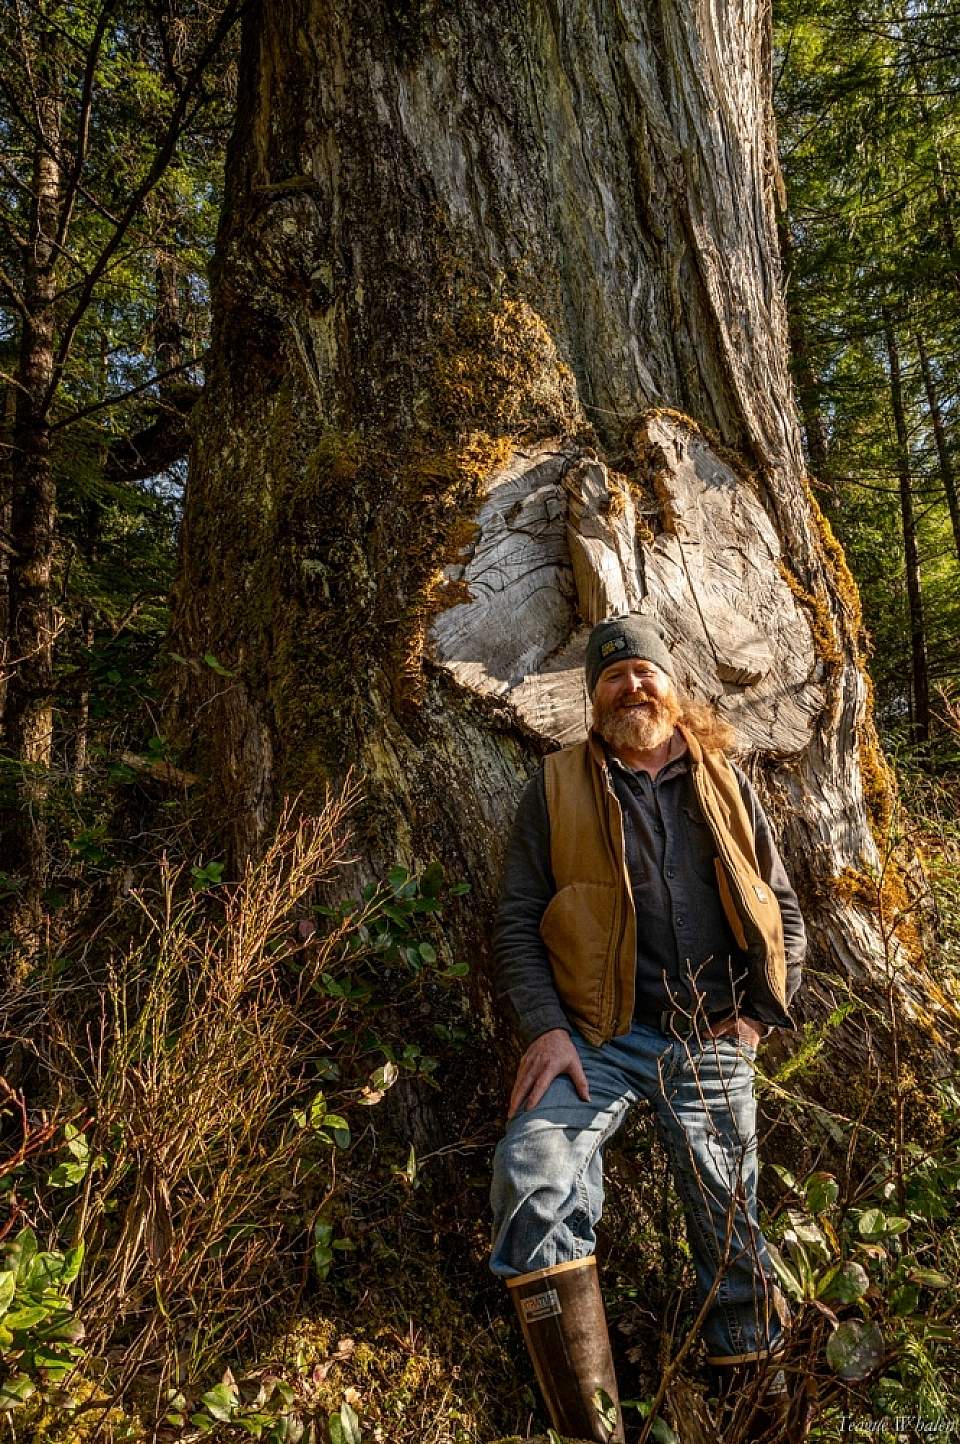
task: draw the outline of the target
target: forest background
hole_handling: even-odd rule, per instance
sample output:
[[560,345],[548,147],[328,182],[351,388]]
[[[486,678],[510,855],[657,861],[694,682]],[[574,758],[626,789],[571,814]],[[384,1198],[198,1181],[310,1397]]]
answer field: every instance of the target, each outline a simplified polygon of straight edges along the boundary
[[[230,684],[231,667],[214,653],[190,660],[169,649],[169,610],[192,424],[212,342],[209,280],[234,110],[241,5],[13,3],[0,18],[0,337],[2,512],[4,953],[11,986],[3,1074],[8,1257],[0,1278],[3,1425],[13,1437],[225,1437],[473,1441],[524,1428],[537,1409],[495,1285],[477,1282],[484,1230],[484,1169],[494,1133],[481,1108],[431,1153],[412,1143],[410,1119],[468,1037],[467,964],[444,952],[442,917],[465,897],[470,880],[397,866],[350,903],[314,901],[345,859],[342,825],[355,798],[335,797],[315,821],[286,816],[262,861],[226,899],[227,859],[190,796],[196,780],[166,721],[178,669],[203,667]],[[887,849],[919,848],[930,887],[922,902],[928,946],[946,975],[960,966],[960,501],[960,11],[949,4],[783,0],[775,6],[775,96],[782,177],[780,232],[796,390],[812,484],[861,589],[877,723],[902,799],[888,819]],[[905,1133],[906,1095],[919,1085],[896,1065],[889,1116],[851,1109],[855,1131],[825,1117],[818,1090],[842,1015],[812,1022],[764,1095],[772,1117],[786,1089],[807,1090],[825,1137],[810,1154],[776,1148],[766,1200],[790,1290],[813,1318],[803,1342],[822,1379],[810,1437],[877,1437],[873,1417],[960,1418],[954,1323],[960,1303],[958,1094],[946,1068],[922,1082],[924,1131]],[[684,1334],[688,1266],[661,1191],[643,1182],[655,1147],[639,1135],[619,1160],[636,1240],[611,1286],[618,1348],[638,1372],[636,1409],[656,1438],[695,1438],[697,1407],[677,1360],[665,1419],[657,1360]],[[95,1009],[111,1023],[112,1052],[84,1054],[70,1021]],[[116,896],[138,899],[138,924],[116,934]],[[839,1321],[855,1359],[823,1356]],[[855,1143],[867,1137],[869,1166],[854,1168]],[[202,1176],[210,1186],[184,1204],[184,1186]],[[201,1112],[194,1130],[179,1104],[188,1097]],[[468,1202],[443,1201],[455,1177]],[[310,997],[310,1036],[296,1023]]]

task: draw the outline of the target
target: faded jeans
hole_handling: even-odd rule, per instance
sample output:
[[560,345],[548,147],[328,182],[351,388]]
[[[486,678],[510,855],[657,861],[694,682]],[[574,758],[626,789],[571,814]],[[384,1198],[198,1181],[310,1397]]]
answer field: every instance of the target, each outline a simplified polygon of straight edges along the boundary
[[675,1039],[647,1025],[634,1024],[630,1033],[595,1048],[574,1031],[572,1036],[589,1083],[590,1102],[583,1102],[566,1074],[555,1079],[537,1107],[514,1115],[495,1153],[492,1195],[495,1234],[490,1268],[501,1277],[514,1276],[593,1254],[603,1202],[602,1150],[635,1102],[649,1101],[684,1210],[701,1306],[720,1277],[701,1331],[711,1363],[731,1362],[764,1355],[774,1347],[782,1331],[766,1246],[757,1222],[756,1105],[753,1084],[753,1048],[733,1037]]

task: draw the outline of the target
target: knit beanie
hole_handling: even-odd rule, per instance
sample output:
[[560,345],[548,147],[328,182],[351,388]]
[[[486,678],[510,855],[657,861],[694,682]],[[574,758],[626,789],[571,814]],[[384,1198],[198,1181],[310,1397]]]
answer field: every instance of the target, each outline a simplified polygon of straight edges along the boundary
[[601,673],[609,666],[624,659],[638,659],[652,662],[673,680],[675,675],[671,656],[657,626],[648,618],[637,615],[628,615],[599,622],[592,630],[587,641],[585,668],[588,692],[591,698]]

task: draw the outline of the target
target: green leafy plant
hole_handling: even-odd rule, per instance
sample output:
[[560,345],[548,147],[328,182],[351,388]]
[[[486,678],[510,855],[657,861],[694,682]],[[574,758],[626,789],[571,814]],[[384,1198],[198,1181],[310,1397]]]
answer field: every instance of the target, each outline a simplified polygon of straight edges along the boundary
[[0,1359],[4,1373],[0,1385],[0,1409],[17,1408],[38,1393],[42,1398],[61,1389],[84,1356],[84,1326],[74,1313],[70,1289],[78,1277],[84,1257],[83,1243],[64,1253],[40,1249],[35,1231],[29,1226],[22,1229],[6,1250],[0,1275]]
[[[894,1401],[901,1413],[913,1392],[913,1413],[917,1413],[917,1387],[921,1390],[920,1410],[945,1393],[939,1372],[948,1355],[943,1352],[954,1337],[952,1314],[960,1294],[957,1278],[929,1265],[928,1258],[942,1256],[945,1236],[928,1228],[932,1221],[939,1227],[945,1210],[957,1216],[956,1158],[936,1160],[916,1150],[906,1176],[904,1213],[892,1205],[897,1185],[892,1168],[881,1166],[867,1179],[855,1203],[843,1205],[839,1182],[830,1174],[819,1170],[800,1182],[781,1165],[773,1168],[795,1202],[784,1206],[771,1228],[770,1253],[780,1286],[797,1307],[816,1310],[830,1324],[825,1346],[825,1363],[841,1382],[855,1383],[883,1371],[874,1391],[874,1404],[883,1410]],[[954,1196],[931,1194],[931,1177],[948,1179]]]

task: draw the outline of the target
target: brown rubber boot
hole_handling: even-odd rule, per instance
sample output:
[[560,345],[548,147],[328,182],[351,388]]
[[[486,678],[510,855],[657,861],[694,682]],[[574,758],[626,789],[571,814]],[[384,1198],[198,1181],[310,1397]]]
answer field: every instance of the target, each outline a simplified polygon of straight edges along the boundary
[[562,1435],[599,1444],[625,1444],[617,1388],[595,1258],[591,1256],[506,1280],[520,1319],[523,1335],[554,1430]]

